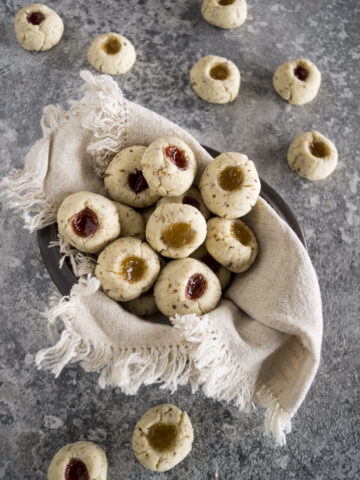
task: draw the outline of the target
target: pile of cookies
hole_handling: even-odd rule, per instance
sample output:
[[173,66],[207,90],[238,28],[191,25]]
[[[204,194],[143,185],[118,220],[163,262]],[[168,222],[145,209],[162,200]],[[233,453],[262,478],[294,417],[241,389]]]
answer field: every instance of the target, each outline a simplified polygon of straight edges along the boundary
[[60,235],[79,251],[98,255],[95,273],[105,293],[114,300],[121,302],[127,310],[139,316],[149,316],[159,311],[168,317],[193,313],[201,315],[214,309],[231,279],[231,274],[244,272],[254,263],[259,247],[253,232],[240,218],[247,214],[255,204],[260,192],[260,181],[254,164],[245,155],[238,153],[223,153],[210,162],[201,175],[198,190],[193,184],[197,170],[197,161],[191,148],[178,137],[160,137],[147,147],[137,145],[129,147],[116,154],[107,167],[104,180],[105,187],[111,199],[86,191],[74,193],[65,198],[58,211],[57,220]]

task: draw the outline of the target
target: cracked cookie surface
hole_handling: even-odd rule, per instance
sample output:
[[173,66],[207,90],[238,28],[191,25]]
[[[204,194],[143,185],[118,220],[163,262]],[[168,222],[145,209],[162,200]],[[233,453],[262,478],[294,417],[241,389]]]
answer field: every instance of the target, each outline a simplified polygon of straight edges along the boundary
[[61,39],[64,29],[64,25],[62,19],[54,10],[43,4],[39,3],[35,3],[24,7],[18,12],[15,18],[15,30],[17,39],[21,46],[26,50],[43,51],[48,50],[57,44]]
[[98,36],[92,43],[88,50],[87,54],[89,63],[100,72],[113,75],[123,74],[129,71],[135,62],[136,58],[136,52],[132,43],[125,37],[117,33],[110,32]]
[[138,238],[142,240],[145,238],[145,226],[143,218],[141,214],[130,207],[126,205],[122,204],[118,202],[113,202],[116,207],[119,217],[121,228],[121,237],[133,237]]
[[187,414],[172,404],[162,404],[154,407],[147,411],[137,423],[133,434],[132,445],[137,460],[146,468],[152,471],[163,472],[169,470],[182,461],[191,451],[193,439],[193,430],[191,422]]
[[160,311],[165,315],[169,317],[173,317],[177,314],[182,315],[193,313],[200,315],[204,314],[214,309],[217,305],[221,296],[221,288],[219,280],[213,271],[203,263],[192,258],[186,258],[169,262],[162,270],[154,286],[154,295],[155,301]]
[[233,101],[237,96],[240,88],[241,76],[238,67],[231,61],[225,58],[211,55],[199,59],[192,68],[190,72],[190,78],[193,89],[202,99],[208,102],[222,104]]

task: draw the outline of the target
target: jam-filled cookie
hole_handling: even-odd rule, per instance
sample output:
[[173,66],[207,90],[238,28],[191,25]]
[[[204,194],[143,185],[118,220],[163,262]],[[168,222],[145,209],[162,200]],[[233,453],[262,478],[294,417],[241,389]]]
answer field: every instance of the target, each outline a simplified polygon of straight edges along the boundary
[[193,439],[193,430],[191,422],[187,414],[172,404],[162,404],[154,407],[147,411],[137,423],[133,434],[132,445],[134,453],[138,461],[146,468],[152,471],[163,472],[169,470],[182,461],[191,451]]
[[144,221],[142,215],[129,206],[117,202],[113,202],[116,207],[119,217],[121,228],[121,237],[133,237],[138,238],[142,240],[145,238],[145,226]]
[[241,76],[238,67],[231,61],[225,58],[211,55],[199,59],[192,68],[190,72],[190,78],[192,86],[195,92],[204,100],[211,103],[223,104],[233,101],[237,96],[240,88]]
[[203,0],[201,11],[204,18],[207,22],[215,26],[225,29],[231,29],[239,26],[243,24],[247,16],[247,5],[245,0]]
[[59,232],[71,245],[81,251],[89,253],[96,253],[103,249],[106,245],[119,236],[121,228],[118,213],[116,207],[112,201],[100,195],[85,191],[81,191],[70,195],[63,201],[59,208],[57,215],[57,220]]
[[118,202],[124,203],[130,206],[140,208],[149,206],[153,204],[159,199],[159,195],[148,187],[149,185],[144,176],[141,161],[143,155],[146,149],[144,146],[132,146],[120,151],[112,160],[107,167],[104,180],[105,186],[111,197]]
[[188,256],[205,241],[206,233],[206,221],[200,212],[194,206],[176,203],[172,204],[159,205],[151,216],[146,226],[146,239],[155,250],[165,257],[174,258],[184,258]]
[[198,209],[204,217],[205,219],[209,219],[209,211],[203,201],[201,195],[199,191],[196,187],[191,187],[188,191],[178,196],[171,196],[162,198],[157,202],[157,206],[163,205],[169,203],[174,203],[187,204],[192,206]]
[[336,168],[338,160],[338,153],[334,144],[327,137],[316,131],[302,133],[291,142],[288,152],[288,162],[291,168],[304,178],[314,181],[322,180],[330,175]]
[[150,246],[138,239],[127,237],[123,237],[113,242],[100,253],[95,271],[95,275],[100,282],[103,289],[108,296],[118,301],[125,302],[133,299],[139,296],[150,288],[156,279],[160,270],[160,263],[157,254],[152,250]]
[[92,43],[88,51],[88,61],[94,68],[103,73],[114,75],[127,73],[131,69],[136,59],[136,52],[132,43],[125,37],[116,33],[110,32],[98,36]]
[[210,254],[220,263],[232,272],[237,273],[246,271],[255,261],[258,251],[258,245],[255,236],[248,226],[244,222],[239,219],[229,219],[216,217],[208,220],[208,230],[205,245]]
[[43,51],[48,50],[58,43],[62,36],[64,28],[63,22],[61,18],[55,11],[43,4],[39,3],[35,3],[24,7],[17,13],[15,20],[15,29],[17,40],[24,49],[28,50]]
[[159,311],[155,302],[153,294],[153,288],[151,288],[145,292],[139,297],[129,301],[123,303],[124,308],[129,312],[140,317],[148,317],[154,315]]
[[200,181],[200,189],[203,199],[209,210],[219,216],[229,218],[237,218],[242,216],[249,212],[256,202],[260,192],[260,181],[254,163],[249,160],[247,156],[240,153],[230,152],[221,154],[217,157],[207,166],[202,175]]
[[279,95],[290,103],[296,105],[302,105],[312,101],[316,96],[320,87],[321,81],[321,74],[315,64],[308,60],[303,58],[299,58],[282,64],[275,72],[273,79],[273,84],[274,88]]
[[79,441],[65,446],[60,449],[53,458],[48,468],[47,477],[48,480],[98,480],[106,480],[108,465],[106,455],[102,448],[92,442],[84,441]]
[[204,245],[202,245],[190,256],[206,264],[215,274],[218,278],[223,292],[231,281],[232,274],[227,268],[222,265],[213,257],[209,253]]
[[221,288],[219,280],[213,271],[203,263],[192,258],[186,258],[169,262],[162,270],[155,284],[154,291],[154,295],[155,301],[160,311],[165,315],[169,317],[173,317],[177,314],[182,315],[193,313],[199,315],[204,314],[214,309],[217,305],[221,296]]
[[188,145],[180,139],[176,137],[169,136],[159,138],[149,145],[142,157],[141,163],[144,176],[152,190],[162,196],[175,196],[180,195],[188,190],[192,184],[196,174],[197,166],[194,154]]

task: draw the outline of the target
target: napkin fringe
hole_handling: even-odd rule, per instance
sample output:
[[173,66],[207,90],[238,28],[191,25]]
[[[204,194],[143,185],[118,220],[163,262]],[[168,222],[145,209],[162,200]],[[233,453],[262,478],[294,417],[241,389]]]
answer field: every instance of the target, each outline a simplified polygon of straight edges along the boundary
[[58,247],[62,255],[59,261],[59,268],[61,269],[66,259],[68,258],[73,272],[77,278],[85,276],[89,274],[94,274],[95,269],[96,265],[96,258],[92,255],[83,253],[73,247],[58,233],[58,237],[56,241],[51,241],[48,248]]

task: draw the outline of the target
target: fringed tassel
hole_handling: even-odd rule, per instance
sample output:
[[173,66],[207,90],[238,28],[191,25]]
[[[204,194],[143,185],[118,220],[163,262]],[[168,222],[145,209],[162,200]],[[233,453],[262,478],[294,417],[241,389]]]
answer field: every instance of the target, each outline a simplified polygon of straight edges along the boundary
[[96,261],[95,257],[80,252],[76,249],[71,246],[59,233],[58,236],[58,240],[50,242],[49,248],[55,247],[59,247],[60,251],[62,255],[59,262],[59,268],[62,268],[64,261],[68,258],[72,268],[74,274],[77,278],[89,275],[89,274],[93,275],[95,270],[96,265]]

